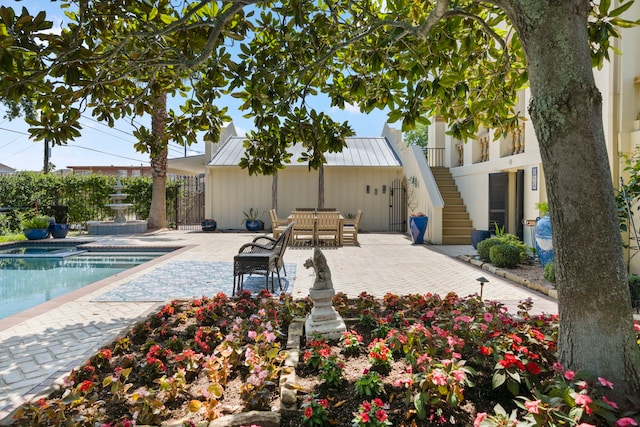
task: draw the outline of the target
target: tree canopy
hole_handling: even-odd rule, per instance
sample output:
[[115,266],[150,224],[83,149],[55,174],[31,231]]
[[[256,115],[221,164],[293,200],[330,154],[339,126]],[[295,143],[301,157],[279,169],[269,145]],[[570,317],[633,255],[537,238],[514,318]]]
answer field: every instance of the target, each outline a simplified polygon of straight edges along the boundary
[[[261,1],[186,1],[179,9],[167,0],[114,0],[81,2],[78,11],[70,14],[74,24],[59,37],[37,33],[50,27],[42,14],[15,16],[10,8],[1,7],[0,69],[6,77],[0,85],[3,99],[34,96],[37,108],[53,113],[46,131],[56,142],[75,136],[78,104],[94,108],[100,121],[145,111],[144,97],[157,90],[188,97],[184,112],[198,112],[185,122],[169,115],[171,137],[190,139],[191,124],[214,134],[223,110],[214,107],[221,90],[228,90],[244,100],[243,109],[255,117],[257,131],[251,139],[268,143],[249,148],[265,159],[266,167],[246,159],[245,166],[261,173],[274,173],[287,158],[282,154],[284,144],[299,142],[321,151],[310,153],[310,163],[323,161],[320,152],[339,148],[349,126],[330,123],[307,106],[307,97],[322,93],[330,97],[333,106],[357,105],[364,113],[379,108],[389,109],[389,122],[402,121],[404,131],[437,115],[450,123],[453,136],[462,140],[474,136],[480,126],[493,129],[498,137],[518,125],[522,112],[515,110],[518,93],[530,85],[532,98],[529,109],[540,147],[552,213],[557,260],[561,330],[558,346],[563,362],[577,369],[592,369],[619,384],[619,394],[639,393],[640,353],[634,340],[631,313],[619,308],[630,306],[602,123],[602,101],[590,69],[607,59],[619,27],[638,24],[621,18],[633,2],[588,1],[525,0],[337,1],[298,0],[285,3]],[[231,55],[224,40],[242,41],[239,53]],[[77,2],[62,1],[63,8]],[[580,251],[591,244],[593,251]]]

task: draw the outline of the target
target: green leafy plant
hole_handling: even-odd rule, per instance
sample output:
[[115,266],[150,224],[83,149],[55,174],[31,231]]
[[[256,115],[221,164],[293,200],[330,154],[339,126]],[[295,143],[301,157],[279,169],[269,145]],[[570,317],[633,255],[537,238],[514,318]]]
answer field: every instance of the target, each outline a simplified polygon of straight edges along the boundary
[[484,261],[490,262],[490,251],[491,247],[497,245],[502,244],[501,240],[495,237],[487,239],[482,241],[477,244],[477,251],[480,258]]
[[491,263],[497,267],[504,268],[513,268],[517,266],[521,259],[520,253],[521,254],[520,250],[516,247],[508,244],[501,244],[490,247],[490,251],[489,256]]
[[49,228],[50,222],[49,216],[39,215],[31,218],[26,218],[21,221],[21,225],[23,229],[45,229]]
[[544,268],[543,275],[544,279],[552,283],[555,283],[556,279],[555,272],[555,263],[553,262],[549,262],[551,263],[546,264]]
[[355,381],[355,388],[358,395],[368,398],[373,398],[382,396],[384,393],[384,385],[382,380],[378,372],[374,371],[365,370],[363,375]]
[[264,212],[261,212],[257,209],[251,208],[247,211],[243,211],[244,218],[243,223],[260,220],[264,216]]
[[318,377],[325,382],[328,387],[337,388],[341,386],[343,382],[344,374],[344,362],[339,359],[335,354],[329,357],[322,360],[320,367],[320,372]]
[[549,214],[550,211],[549,210],[548,202],[540,202],[535,204],[535,209],[537,209],[539,211],[540,217],[543,217]]

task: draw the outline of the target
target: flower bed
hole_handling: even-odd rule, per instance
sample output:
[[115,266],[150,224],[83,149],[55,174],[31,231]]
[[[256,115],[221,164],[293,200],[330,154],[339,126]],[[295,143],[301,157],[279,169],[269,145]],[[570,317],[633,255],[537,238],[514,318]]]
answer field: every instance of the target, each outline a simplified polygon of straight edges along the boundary
[[[529,302],[523,302],[516,318],[498,303],[485,303],[474,297],[423,295],[388,295],[382,300],[364,294],[353,301],[338,293],[333,302],[350,327],[340,341],[330,343],[319,337],[309,337],[299,362],[295,386],[299,402],[295,410],[282,413],[282,426],[380,426],[475,425],[479,426],[546,425],[638,425],[638,413],[623,413],[621,402],[611,401],[611,383],[604,379],[566,370],[556,362],[557,316],[529,316]],[[310,309],[310,301],[295,301],[283,294],[276,300],[266,290],[253,297],[247,291],[232,299],[221,293],[212,298],[172,302],[92,357],[86,364],[70,373],[63,387],[48,397],[22,406],[15,415],[17,426],[57,425],[120,426],[139,424],[165,424],[192,425],[213,420],[225,414],[279,408],[278,378],[283,371],[285,332],[295,317],[303,317]]]

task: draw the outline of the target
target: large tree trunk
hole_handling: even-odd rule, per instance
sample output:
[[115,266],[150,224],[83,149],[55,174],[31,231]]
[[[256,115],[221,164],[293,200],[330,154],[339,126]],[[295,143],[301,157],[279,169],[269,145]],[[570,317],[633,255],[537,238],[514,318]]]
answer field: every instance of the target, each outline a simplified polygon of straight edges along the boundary
[[551,213],[560,321],[558,348],[560,361],[568,369],[591,371],[613,382],[618,397],[640,393],[640,350],[635,340],[629,293],[614,199],[612,179],[608,161],[603,128],[601,95],[595,85],[590,58],[587,30],[589,0],[507,0],[495,2],[503,5],[519,34],[526,52],[532,95],[530,113],[539,143]]
[[151,126],[152,133],[154,140],[150,148],[151,155],[152,187],[152,197],[148,222],[149,229],[159,229],[167,227],[166,205],[166,179],[168,160],[168,146],[165,135],[165,129],[167,116],[166,103],[166,93],[162,92],[157,94],[154,104]]

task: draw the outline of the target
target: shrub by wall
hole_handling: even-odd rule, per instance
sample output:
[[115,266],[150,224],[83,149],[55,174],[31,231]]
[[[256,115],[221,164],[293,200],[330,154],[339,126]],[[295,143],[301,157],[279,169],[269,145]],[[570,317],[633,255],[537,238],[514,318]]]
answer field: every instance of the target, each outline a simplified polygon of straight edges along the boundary
[[[2,229],[8,231],[20,231],[20,215],[34,215],[37,209],[39,214],[52,215],[49,206],[64,205],[69,207],[69,223],[82,226],[88,221],[113,219],[113,211],[104,205],[113,202],[109,196],[115,192],[116,176],[98,174],[84,175],[71,174],[67,175],[47,174],[31,172],[19,172],[13,175],[0,175],[0,207],[10,208],[11,212],[3,214]],[[152,179],[148,177],[123,177],[120,182],[125,187],[121,192],[129,195],[123,202],[133,204],[129,213],[137,219],[147,219],[149,214],[152,190]],[[180,185],[180,181],[167,181],[167,212],[175,212],[174,202]]]
[[508,244],[504,244],[500,243],[491,247],[489,252],[490,254],[490,259],[491,263],[500,268],[514,268],[519,264],[520,260],[520,250],[518,247]]

